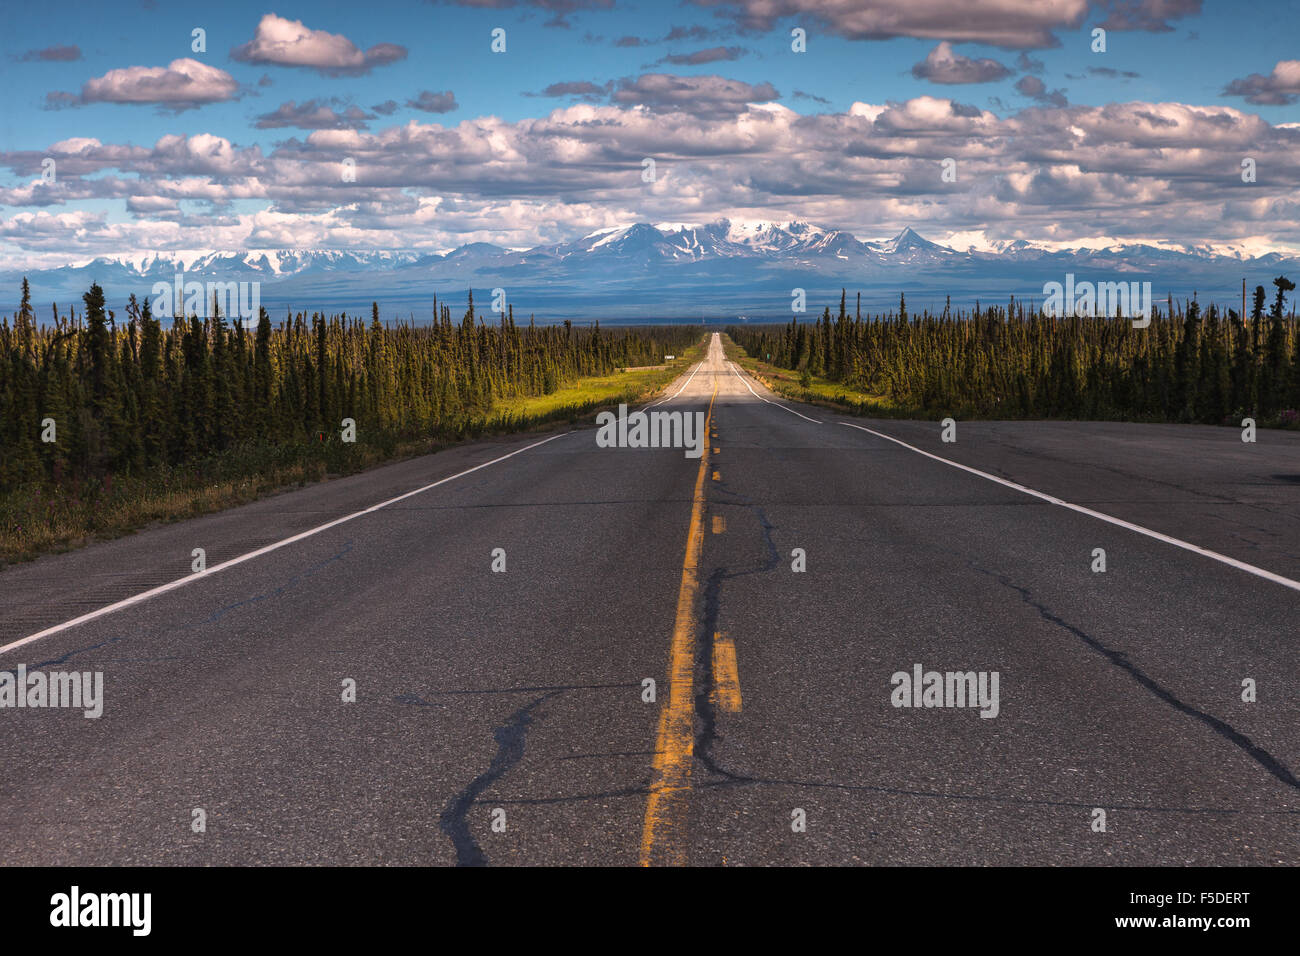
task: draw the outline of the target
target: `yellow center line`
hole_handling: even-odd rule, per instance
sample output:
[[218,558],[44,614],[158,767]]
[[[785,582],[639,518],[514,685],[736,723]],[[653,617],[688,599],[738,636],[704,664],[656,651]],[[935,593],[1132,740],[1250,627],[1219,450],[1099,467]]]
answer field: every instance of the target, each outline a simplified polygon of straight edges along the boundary
[[[684,865],[686,861],[687,796],[689,792],[694,740],[694,691],[695,623],[694,606],[698,590],[698,572],[704,537],[705,477],[708,472],[708,452],[706,446],[696,480],[669,660],[669,701],[660,711],[651,785],[646,809],[640,853],[640,865]],[[717,386],[716,381],[705,424],[710,423]]]
[[742,699],[739,682],[737,662],[734,642],[720,633],[715,633],[712,658],[713,683],[714,688],[711,696],[715,704],[725,712],[738,713],[742,708]]

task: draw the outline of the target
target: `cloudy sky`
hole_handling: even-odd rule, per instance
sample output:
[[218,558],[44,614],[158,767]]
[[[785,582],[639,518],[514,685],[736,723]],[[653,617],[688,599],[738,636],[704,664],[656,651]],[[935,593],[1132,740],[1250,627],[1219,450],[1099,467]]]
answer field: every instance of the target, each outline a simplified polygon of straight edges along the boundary
[[[466,0],[311,4],[143,2],[4,5],[0,73],[7,102],[0,125],[0,264],[36,268],[112,255],[176,251],[299,248],[445,250],[476,240],[524,248],[635,222],[809,221],[875,240],[907,227],[961,249],[1020,238],[1061,246],[1143,241],[1267,251],[1300,251],[1300,24],[1290,0],[873,0]],[[1242,182],[1244,159],[1254,160],[1255,183]],[[1104,29],[1105,52],[1095,52],[1094,29]],[[955,182],[943,177],[945,159],[955,160]],[[653,183],[642,176],[647,157],[655,161]]]

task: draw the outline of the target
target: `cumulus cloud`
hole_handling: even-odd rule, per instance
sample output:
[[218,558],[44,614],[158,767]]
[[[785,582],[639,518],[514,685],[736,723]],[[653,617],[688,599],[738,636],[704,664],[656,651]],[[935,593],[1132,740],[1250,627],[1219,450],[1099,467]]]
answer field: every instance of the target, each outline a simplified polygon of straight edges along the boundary
[[1300,60],[1279,61],[1269,75],[1251,74],[1243,79],[1234,79],[1224,88],[1223,95],[1242,96],[1248,102],[1259,105],[1287,105],[1295,102],[1300,95]]
[[233,99],[238,91],[238,84],[228,72],[192,59],[184,58],[172,61],[167,67],[131,67],[111,70],[102,77],[91,79],[83,85],[80,95],[57,91],[46,95],[47,107],[76,106],[99,102],[141,104],[156,104],[167,110],[180,111],[208,103]]
[[326,75],[356,75],[368,72],[374,67],[405,59],[408,53],[405,47],[390,43],[380,43],[363,52],[345,36],[307,28],[302,22],[280,17],[268,12],[259,22],[252,40],[231,50],[232,59],[250,63],[312,68]]
[[1012,71],[994,59],[972,59],[954,52],[950,43],[942,41],[928,54],[925,60],[914,65],[911,71],[915,78],[943,84],[961,84],[990,82],[1003,79],[1011,75]]
[[1039,48],[1060,46],[1053,30],[1079,27],[1088,12],[1088,0],[964,0],[956,12],[951,0],[872,0],[871,4],[857,0],[693,0],[701,6],[721,7],[721,13],[732,17],[742,30],[770,31],[781,18],[798,17],[823,23],[833,32],[852,39],[876,40],[897,37],[910,37],[958,42],[976,42],[1011,49]]
[[425,112],[442,114],[458,109],[458,104],[452,91],[436,92],[423,90],[413,99],[407,100],[406,106]]
[[[235,248],[296,245],[329,248],[447,248],[472,240],[527,247],[637,220],[703,222],[721,218],[832,223],[872,238],[909,224],[933,239],[952,233],[1070,242],[1097,236],[1223,242],[1252,235],[1300,245],[1300,171],[1290,159],[1300,148],[1300,124],[1271,125],[1258,115],[1230,108],[1140,101],[1099,107],[1039,105],[1003,116],[936,95],[889,103],[855,103],[846,111],[804,115],[771,102],[736,97],[741,107],[703,115],[687,96],[648,107],[641,102],[572,105],[510,122],[490,115],[447,125],[414,121],[377,130],[318,129],[264,151],[209,134],[163,136],[149,148],[73,137],[40,149],[0,153],[0,163],[24,184],[0,191],[0,203],[53,205],[80,199],[123,199],[136,220],[113,223],[99,215],[26,214],[4,233],[6,244],[34,254],[109,254],[131,249]],[[1224,176],[1237,168],[1243,141],[1274,174],[1247,190],[1224,190]],[[197,224],[179,215],[186,200],[212,204],[255,199],[264,207]],[[946,157],[956,157],[963,172],[957,184],[942,184],[935,170]],[[39,186],[41,158],[58,159],[58,185]],[[357,182],[344,183],[338,172],[345,156],[356,159]],[[641,180],[641,159],[659,159],[656,183]]]
[[0,234],[9,236],[26,235],[38,241],[47,237],[63,237],[68,231],[83,229],[103,220],[102,214],[94,214],[87,211],[62,212],[53,214],[41,211],[34,213],[20,213],[0,222]]

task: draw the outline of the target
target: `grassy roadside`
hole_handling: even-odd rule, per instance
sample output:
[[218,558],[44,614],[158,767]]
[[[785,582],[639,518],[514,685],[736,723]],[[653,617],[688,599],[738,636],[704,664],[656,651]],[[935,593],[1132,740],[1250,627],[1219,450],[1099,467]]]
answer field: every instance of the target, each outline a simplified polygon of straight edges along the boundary
[[885,397],[849,388],[843,384],[810,374],[805,377],[799,372],[781,368],[751,356],[724,333],[722,339],[725,355],[775,393],[790,399],[839,411],[850,415],[886,418],[932,418],[919,410],[902,408],[889,403]]
[[498,401],[488,413],[461,421],[438,437],[379,445],[333,441],[321,443],[259,444],[125,478],[60,486],[54,494],[49,487],[18,487],[0,494],[0,567],[128,534],[153,524],[183,520],[244,504],[276,492],[426,454],[485,436],[523,432],[565,421],[577,424],[601,409],[623,403],[630,404],[657,394],[704,354],[704,339],[666,365],[625,370],[566,383],[551,394]]
[[[946,411],[928,411],[924,409],[893,404],[885,397],[860,391],[821,377],[809,375],[805,380],[801,372],[781,368],[752,357],[724,333],[722,339],[726,355],[774,392],[790,399],[827,408],[857,417],[891,418],[936,421],[952,412]],[[1259,423],[1261,427],[1300,431],[1300,417],[1294,410],[1285,410],[1273,419],[1266,419]],[[1099,420],[1156,423],[1168,423],[1166,419],[1114,418]],[[1235,419],[1222,422],[1225,427],[1238,427]],[[973,420],[992,420],[987,416],[974,415]],[[1083,419],[1057,418],[1040,420],[1070,421]]]
[[610,375],[583,378],[562,387],[550,395],[533,396],[498,403],[497,409],[504,414],[515,415],[530,420],[545,416],[566,417],[570,411],[577,409],[579,413],[621,403],[632,403],[656,393],[661,390],[703,355],[703,345],[696,345],[666,365],[621,370]]

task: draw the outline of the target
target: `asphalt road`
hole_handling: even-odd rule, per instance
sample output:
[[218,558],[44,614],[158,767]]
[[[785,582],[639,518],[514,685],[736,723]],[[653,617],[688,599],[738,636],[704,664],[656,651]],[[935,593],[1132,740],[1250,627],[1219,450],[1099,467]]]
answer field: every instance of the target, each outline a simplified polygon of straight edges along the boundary
[[[678,449],[600,448],[593,427],[480,442],[4,570],[0,584],[0,670],[103,672],[103,716],[67,709],[0,708],[0,859],[9,864],[1204,864],[1300,863],[1300,434],[1264,432],[1250,445],[1234,429],[1087,423],[960,423],[950,444],[934,422],[871,422],[781,400],[725,362],[716,338],[707,359],[651,410],[708,413],[715,438],[701,460]],[[971,706],[897,707],[894,674],[926,671],[998,674],[996,717]],[[207,572],[191,573],[193,548],[205,549]],[[504,549],[505,572],[492,571],[494,549]]]

